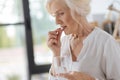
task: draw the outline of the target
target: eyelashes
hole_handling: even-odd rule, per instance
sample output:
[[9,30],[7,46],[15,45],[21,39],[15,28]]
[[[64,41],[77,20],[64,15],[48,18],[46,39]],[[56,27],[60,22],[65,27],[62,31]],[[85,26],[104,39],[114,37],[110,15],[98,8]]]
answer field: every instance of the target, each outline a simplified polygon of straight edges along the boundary
[[64,15],[64,12],[61,12],[56,15],[60,17]]
[[61,12],[60,14],[59,12],[59,16],[64,15],[64,12]]
[[64,12],[58,12],[60,13],[52,14],[54,17],[63,16],[64,14]]

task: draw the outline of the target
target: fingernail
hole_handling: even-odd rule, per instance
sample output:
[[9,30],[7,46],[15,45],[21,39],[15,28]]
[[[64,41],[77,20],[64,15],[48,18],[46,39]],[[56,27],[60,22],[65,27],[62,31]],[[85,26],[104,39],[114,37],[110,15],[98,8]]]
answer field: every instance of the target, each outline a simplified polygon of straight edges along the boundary
[[57,30],[56,34],[60,33],[58,32]]
[[62,30],[65,28],[61,27],[61,31]]

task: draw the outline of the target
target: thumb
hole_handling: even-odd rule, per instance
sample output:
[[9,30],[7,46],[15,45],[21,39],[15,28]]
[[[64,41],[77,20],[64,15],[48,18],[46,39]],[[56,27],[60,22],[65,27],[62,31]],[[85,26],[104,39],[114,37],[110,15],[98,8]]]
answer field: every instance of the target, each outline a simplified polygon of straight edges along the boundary
[[62,32],[63,30],[60,28],[56,31],[58,32],[58,35],[57,38],[59,42],[62,34]]
[[57,76],[65,78],[68,80],[75,80],[73,76],[71,74],[67,73],[61,73]]

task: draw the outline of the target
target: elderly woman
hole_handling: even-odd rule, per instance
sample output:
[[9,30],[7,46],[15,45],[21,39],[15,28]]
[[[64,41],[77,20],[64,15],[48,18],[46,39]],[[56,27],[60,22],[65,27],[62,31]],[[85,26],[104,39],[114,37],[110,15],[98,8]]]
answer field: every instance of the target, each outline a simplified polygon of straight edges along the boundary
[[[47,43],[49,48],[51,49],[53,53],[53,57],[60,56],[66,56],[66,54],[69,58],[67,59],[70,61],[72,61],[71,70],[69,73],[65,73],[57,74],[57,76],[65,78],[68,80],[120,80],[120,63],[117,61],[120,61],[120,49],[118,44],[113,37],[102,30],[100,28],[91,26],[88,22],[86,18],[90,10],[90,5],[89,7],[90,0],[48,0],[47,3],[47,9],[50,14],[55,17],[56,21],[56,24],[60,25],[61,28],[59,28],[53,31],[50,31],[48,34],[48,39]],[[55,74],[53,65],[52,64],[50,71],[50,79],[52,80],[56,80],[56,74]],[[65,36],[64,36],[61,41],[60,38],[63,31],[65,34]]]

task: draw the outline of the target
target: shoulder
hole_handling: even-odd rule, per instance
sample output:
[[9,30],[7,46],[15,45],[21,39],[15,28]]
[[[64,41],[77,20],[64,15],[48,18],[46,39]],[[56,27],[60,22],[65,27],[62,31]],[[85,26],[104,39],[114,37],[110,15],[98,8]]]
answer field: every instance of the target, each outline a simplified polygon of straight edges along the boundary
[[95,29],[96,31],[94,35],[95,36],[94,39],[98,41],[96,42],[102,43],[100,42],[105,43],[107,41],[109,40],[107,39],[111,39],[114,40],[113,36],[109,34],[103,30],[97,27]]
[[109,34],[103,30],[97,27],[96,27],[90,35],[87,40],[86,43],[88,43],[88,45],[96,46],[102,49],[104,49],[105,46],[112,44],[115,44],[113,43],[117,44],[116,40],[114,39],[112,35]]
[[96,28],[96,34],[95,32],[93,41],[97,43],[99,47],[101,45],[104,49],[105,50],[109,50],[109,49],[113,50],[114,48],[114,50],[119,49],[120,51],[120,47],[119,44],[111,34],[109,34],[103,30],[99,28]]

